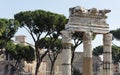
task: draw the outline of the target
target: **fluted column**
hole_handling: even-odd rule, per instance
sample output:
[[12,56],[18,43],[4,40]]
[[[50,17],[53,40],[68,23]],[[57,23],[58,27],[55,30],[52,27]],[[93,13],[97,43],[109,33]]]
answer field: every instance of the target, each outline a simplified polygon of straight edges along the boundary
[[90,32],[85,32],[83,38],[84,54],[83,59],[83,75],[92,75],[92,33]]
[[112,34],[108,33],[109,34],[104,34],[103,37],[103,75],[113,75],[112,68],[112,49],[111,51],[112,47],[111,49],[112,45]]
[[69,31],[65,30],[61,32],[62,34],[62,42],[63,46],[62,55],[62,75],[71,75],[71,53],[72,55],[71,50],[71,35],[72,37],[71,31]]

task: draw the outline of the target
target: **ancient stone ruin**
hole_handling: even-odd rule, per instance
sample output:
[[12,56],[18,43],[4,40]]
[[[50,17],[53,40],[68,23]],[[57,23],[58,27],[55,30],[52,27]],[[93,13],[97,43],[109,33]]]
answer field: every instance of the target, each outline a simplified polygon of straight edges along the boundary
[[93,75],[92,72],[92,43],[91,45],[93,34],[102,34],[103,36],[103,47],[104,45],[103,50],[104,50],[103,59],[103,74],[101,75],[113,75],[112,72],[112,61],[111,48],[111,44],[112,36],[109,32],[109,26],[106,22],[106,21],[107,16],[105,15],[111,11],[107,9],[101,10],[95,9],[97,8],[87,9],[86,9],[82,7],[78,6],[76,7],[70,8],[69,11],[70,13],[69,20],[65,27],[66,30],[64,30],[60,33],[62,33],[63,53],[62,51],[63,56],[62,65],[62,75],[71,75],[71,38],[73,33],[76,32],[82,32],[83,34],[83,43],[84,53],[83,64],[84,62],[83,67],[83,75]]

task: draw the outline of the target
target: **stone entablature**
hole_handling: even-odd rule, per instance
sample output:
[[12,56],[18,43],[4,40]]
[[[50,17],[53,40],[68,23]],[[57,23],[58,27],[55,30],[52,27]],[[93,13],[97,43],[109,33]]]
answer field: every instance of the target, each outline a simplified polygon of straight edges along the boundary
[[68,23],[66,25],[66,29],[71,29],[75,31],[81,31],[86,32],[86,31],[90,32],[88,31],[95,33],[102,33],[102,34],[110,32],[109,31],[109,26],[106,22],[106,21],[107,16],[105,15],[111,11],[106,9],[102,10],[99,10],[95,8],[90,9],[86,9],[82,7],[78,6],[76,7],[70,8],[69,10],[70,14]]

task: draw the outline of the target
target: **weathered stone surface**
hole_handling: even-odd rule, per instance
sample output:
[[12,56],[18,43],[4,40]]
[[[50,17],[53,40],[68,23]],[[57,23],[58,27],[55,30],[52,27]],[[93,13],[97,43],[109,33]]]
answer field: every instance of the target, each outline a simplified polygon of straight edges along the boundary
[[72,41],[71,43],[72,32],[67,30],[65,30],[61,32],[62,34],[62,38],[63,36],[62,41],[63,45],[62,56],[63,60],[62,58],[62,75],[71,75],[71,58],[72,56],[71,53],[72,55],[71,48],[72,43],[71,45]]
[[85,34],[84,32],[83,41],[84,53],[84,57],[91,57],[92,59],[92,33],[90,32],[86,32]]
[[84,52],[84,59],[83,62],[84,60],[83,67],[83,75],[93,75],[92,72],[92,33],[90,32],[85,32],[83,36],[83,40]]
[[104,10],[97,10],[96,8],[88,9],[83,8],[83,7],[78,6],[76,7],[70,8],[70,14],[68,24],[67,23],[65,28],[69,30],[70,29],[74,30],[75,31],[80,31],[84,32],[87,31],[95,33],[102,33],[102,34],[110,32],[109,31],[109,26],[106,22],[106,16],[107,18],[106,13],[108,13],[111,11],[106,9]]
[[61,30],[62,36],[62,43],[72,43],[71,39],[72,35],[73,32],[69,30],[63,30],[62,32]]
[[104,51],[103,56],[103,75],[113,75],[112,68],[112,49],[111,51],[112,47],[111,49],[112,45],[112,36],[109,32],[108,34],[104,34],[103,41],[103,53]]
[[75,6],[77,7],[73,7],[69,9],[70,14],[70,18],[72,16],[78,16],[85,17],[98,18],[107,18],[106,14],[112,11],[107,9],[101,10],[96,9],[98,8],[84,9],[86,8],[79,6]]
[[15,65],[15,62],[11,61],[0,61],[0,75],[9,75],[13,72],[12,71],[13,66],[10,65]]

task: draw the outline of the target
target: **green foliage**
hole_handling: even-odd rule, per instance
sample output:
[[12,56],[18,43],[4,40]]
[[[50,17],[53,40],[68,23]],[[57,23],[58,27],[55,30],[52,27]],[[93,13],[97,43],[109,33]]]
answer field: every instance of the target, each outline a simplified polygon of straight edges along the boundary
[[25,60],[28,62],[32,62],[31,61],[35,60],[35,54],[34,49],[30,46],[26,46],[24,47],[23,48],[25,52],[24,59]]
[[41,10],[37,10],[35,11],[30,11],[22,12],[18,13],[14,16],[16,20],[17,20],[21,23],[21,27],[26,26],[35,34],[42,33],[43,32],[47,32],[52,33],[50,32],[56,31],[61,32],[59,31],[64,29],[64,26],[66,22],[66,17],[62,15],[57,14],[47,11]]
[[120,28],[115,30],[110,31],[110,33],[112,33],[114,38],[118,40],[120,40]]
[[11,19],[0,19],[0,25],[3,26],[2,29],[0,27],[0,31],[1,29],[2,30],[0,38],[0,40],[10,40],[14,35],[18,29],[19,25],[18,21]]
[[4,19],[0,19],[0,37],[5,28],[5,20]]
[[24,46],[19,44],[17,46],[16,44],[15,53],[14,57],[15,55],[14,59],[18,61],[22,60],[22,58],[24,58],[25,51],[24,48],[23,50]]
[[6,52],[6,53],[10,55],[10,58],[13,59],[17,60],[19,63],[22,59],[29,62],[30,62],[34,60],[35,58],[34,49],[30,46],[24,46],[20,44],[15,45],[12,41],[10,42],[8,42],[6,48],[5,46]]
[[4,45],[5,41],[4,40],[0,40],[0,49],[3,49],[5,47],[5,43]]
[[83,33],[81,32],[76,32],[72,35],[72,39],[74,40],[74,45],[71,47],[73,48],[72,51],[74,52],[77,46],[79,46],[82,42]]
[[14,58],[19,61],[23,59],[29,62],[34,60],[35,56],[34,54],[34,50],[31,46],[27,46],[19,45],[20,44],[16,45],[15,51],[16,51],[15,57]]
[[55,50],[53,49],[61,50],[62,48],[62,42],[61,44],[62,40],[61,39],[57,39],[51,46],[51,49]]
[[6,52],[10,53],[11,52],[12,53],[13,52],[14,54],[16,46],[13,42],[14,41],[9,41],[6,45],[5,50],[6,48]]
[[112,46],[112,58],[114,62],[114,63],[119,62],[120,62],[120,47],[114,46]]
[[93,49],[93,55],[98,56],[103,54],[103,46],[99,46]]
[[0,47],[1,51],[0,54],[4,52],[2,51],[6,46],[6,45],[11,39],[14,35],[18,29],[19,28],[19,24],[18,21],[11,19],[6,19],[0,18],[0,28],[1,26],[0,31]]
[[73,73],[73,75],[82,75],[82,74],[79,69],[74,68]]
[[[112,58],[115,63],[118,62],[120,62],[120,47],[118,47],[113,45],[112,48]],[[98,56],[103,54],[103,46],[99,46],[93,49],[93,55]]]
[[[115,51],[113,51],[113,55],[116,55],[112,57],[115,59],[112,59],[116,62],[120,62],[120,47],[119,47],[115,45],[114,47]],[[111,34],[112,32],[113,38],[114,41],[114,38],[119,41],[120,39],[120,27],[119,29],[113,30],[110,31]]]
[[40,47],[39,45],[40,48],[45,47],[47,49],[53,50],[54,52],[55,49],[60,50],[62,49],[62,45],[61,41],[63,40],[59,39],[56,39],[56,40],[53,38],[46,37],[48,38],[43,38],[38,41],[41,42],[42,40],[43,44],[41,45],[44,45]]

